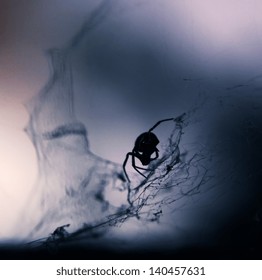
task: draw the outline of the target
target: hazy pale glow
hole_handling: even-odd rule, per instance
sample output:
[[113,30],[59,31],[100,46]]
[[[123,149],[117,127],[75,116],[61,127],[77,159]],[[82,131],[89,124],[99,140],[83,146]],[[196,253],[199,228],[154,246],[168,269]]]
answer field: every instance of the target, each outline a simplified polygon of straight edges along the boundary
[[[203,62],[202,67],[211,68],[215,68],[233,64],[240,68],[240,64],[245,63],[246,67],[257,67],[258,63],[257,56],[260,56],[262,43],[262,19],[261,14],[262,6],[262,2],[257,0],[249,1],[226,0],[218,1],[186,0],[184,1],[169,1],[170,5],[177,14],[179,18],[180,22],[184,22],[184,37],[188,42],[188,48],[193,56],[197,56],[199,60]],[[174,20],[174,27],[177,20]]]
[[212,40],[217,46],[227,47],[237,43],[242,43],[242,41],[248,39],[248,37],[253,35],[259,30],[256,30],[262,22],[260,14],[262,6],[257,0],[257,6],[254,6],[254,1],[227,1],[190,1],[190,3],[187,7],[192,16],[193,24],[196,24],[195,29],[198,30],[198,25],[201,29],[199,33],[206,32],[207,38],[208,40]]
[[0,216],[0,225],[1,223],[0,237],[8,236],[11,233],[13,224],[17,221],[18,216],[24,206],[24,204],[30,190],[32,189],[33,183],[35,181],[37,172],[35,152],[31,143],[23,129],[24,126],[27,121],[27,113],[21,104],[13,103],[3,98],[1,102],[0,125],[0,137],[1,141],[0,150],[1,157],[0,166],[1,173],[0,180],[0,203],[1,207]]

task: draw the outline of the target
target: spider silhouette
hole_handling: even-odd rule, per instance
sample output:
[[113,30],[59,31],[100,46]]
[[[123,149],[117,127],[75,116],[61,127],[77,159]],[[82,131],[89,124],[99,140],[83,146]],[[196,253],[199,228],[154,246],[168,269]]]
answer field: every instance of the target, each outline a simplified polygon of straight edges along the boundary
[[[140,170],[152,171],[152,170],[145,168],[137,166],[135,162],[135,158],[139,159],[143,166],[147,166],[152,161],[158,158],[159,156],[159,151],[157,148],[158,143],[159,145],[159,141],[157,137],[152,131],[161,123],[166,121],[177,120],[175,118],[171,118],[167,119],[164,119],[159,121],[152,127],[146,132],[145,132],[138,136],[135,142],[132,152],[128,152],[125,159],[123,163],[123,169],[128,182],[130,182],[130,180],[125,169],[129,156],[132,156],[132,165],[135,170],[141,175],[146,178],[147,178]],[[151,157],[154,153],[155,157]]]

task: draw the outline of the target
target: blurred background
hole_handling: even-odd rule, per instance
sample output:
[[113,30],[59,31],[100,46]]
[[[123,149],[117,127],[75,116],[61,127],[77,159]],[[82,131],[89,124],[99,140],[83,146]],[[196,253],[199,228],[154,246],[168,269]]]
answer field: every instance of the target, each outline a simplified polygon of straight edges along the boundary
[[[121,164],[127,152],[131,150],[137,136],[148,129],[158,120],[176,116],[195,107],[199,109],[197,123],[185,136],[186,141],[202,143],[215,153],[218,164],[211,163],[217,177],[224,178],[230,169],[234,174],[234,180],[222,181],[219,193],[222,198],[215,194],[211,204],[206,198],[199,207],[185,210],[184,217],[189,217],[183,224],[187,229],[198,228],[200,220],[205,220],[197,231],[203,233],[208,228],[216,232],[218,227],[240,220],[260,207],[261,120],[262,65],[261,61],[262,39],[262,3],[258,0],[227,0],[218,1],[192,0],[174,1],[170,0],[152,1],[146,0],[118,1],[108,1],[108,9],[98,25],[82,36],[73,50],[72,68],[74,81],[75,107],[78,119],[86,125],[91,151],[100,156]],[[37,177],[37,161],[34,148],[24,130],[28,120],[28,114],[24,106],[27,101],[38,93],[48,80],[49,68],[45,52],[49,48],[64,48],[95,8],[99,5],[100,1],[22,0],[2,0],[0,4],[0,162],[0,225],[0,239],[18,235],[13,228]]]

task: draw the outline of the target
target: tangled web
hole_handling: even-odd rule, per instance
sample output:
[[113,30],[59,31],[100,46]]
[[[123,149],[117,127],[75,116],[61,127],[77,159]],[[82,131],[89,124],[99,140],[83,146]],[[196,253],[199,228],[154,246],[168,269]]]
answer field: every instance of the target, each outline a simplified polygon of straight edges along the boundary
[[[95,155],[90,151],[86,127],[76,119],[74,108],[74,97],[72,72],[70,66],[70,53],[83,33],[89,31],[90,20],[71,43],[70,48],[60,49],[53,49],[48,51],[51,73],[48,83],[40,93],[27,104],[30,117],[26,130],[34,145],[38,159],[39,175],[28,208],[35,215],[29,221],[31,230],[28,237],[31,241],[41,237],[40,245],[62,242],[81,236],[93,236],[94,232],[105,234],[113,227],[119,227],[128,222],[131,218],[150,223],[161,223],[161,218],[165,213],[174,211],[185,204],[188,198],[200,193],[211,177],[208,173],[205,162],[207,158],[205,151],[199,147],[181,147],[183,136],[194,111],[185,113],[174,119],[173,126],[166,140],[163,144],[161,156],[149,165],[150,171],[145,179],[139,175],[129,174],[132,183],[126,181],[121,165],[112,162],[101,158]],[[115,196],[122,194],[126,196],[125,202],[119,207],[111,203],[107,195],[108,191]],[[97,11],[95,16],[91,17],[92,22],[97,16]]]
[[[197,195],[210,178],[204,163],[207,155],[200,149],[191,155],[185,156],[186,151],[181,152],[180,147],[184,131],[188,125],[189,114],[185,113],[174,119],[173,128],[163,146],[163,150],[159,159],[150,163],[149,167],[150,171],[145,179],[139,175],[131,174],[131,184],[125,179],[122,166],[94,155],[89,148],[86,127],[75,119],[73,105],[72,78],[65,57],[57,50],[51,50],[50,53],[53,70],[51,81],[40,94],[30,103],[31,109],[31,116],[27,131],[33,142],[38,156],[39,170],[39,177],[32,198],[35,210],[39,208],[40,212],[29,238],[37,237],[53,232],[47,240],[58,240],[72,237],[90,231],[105,229],[111,226],[119,226],[132,217],[149,222],[159,222],[165,209],[173,209],[186,202],[187,196]],[[126,194],[126,203],[119,207],[112,205],[106,195],[109,190],[116,195],[123,192]],[[73,231],[65,235],[66,230],[64,224]]]

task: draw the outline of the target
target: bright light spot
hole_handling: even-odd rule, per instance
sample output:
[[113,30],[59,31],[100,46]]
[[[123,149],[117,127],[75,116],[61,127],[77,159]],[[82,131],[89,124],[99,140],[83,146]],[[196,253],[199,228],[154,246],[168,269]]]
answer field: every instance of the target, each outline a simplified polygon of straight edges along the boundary
[[256,59],[260,57],[262,44],[262,19],[261,14],[262,6],[262,2],[256,0],[250,1],[226,0],[217,1],[187,0],[183,1],[168,1],[171,8],[168,13],[173,13],[173,23],[177,23],[178,18],[183,31],[181,38],[187,41],[188,52],[202,60],[202,67],[216,67],[219,65],[234,64],[236,68],[241,64],[245,63],[246,67],[257,67],[260,60]]
[[0,152],[1,156],[0,165],[1,174],[0,179],[0,202],[1,206],[0,219],[1,228],[0,233],[0,237],[8,236],[8,232],[11,228],[21,212],[29,192],[36,178],[37,168],[35,153],[33,146],[23,129],[27,121],[27,115],[24,108],[20,105],[7,103],[3,104],[3,101],[1,105],[0,122],[0,140],[1,138]]

